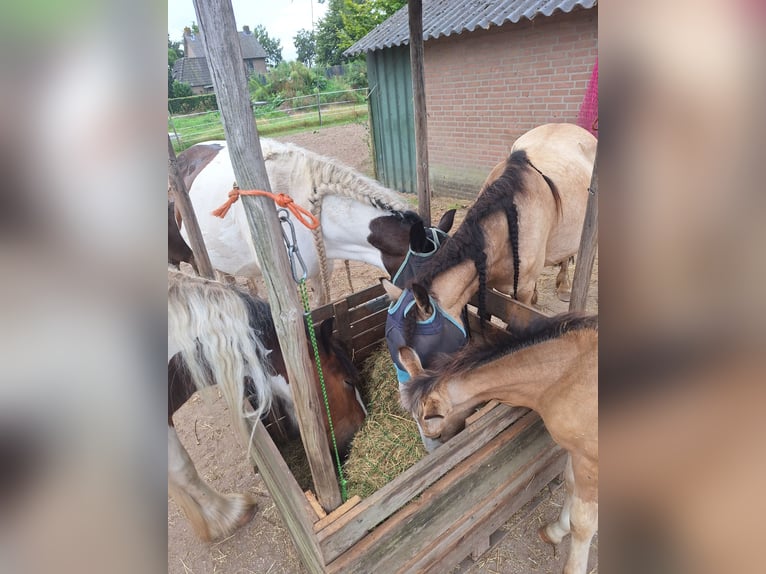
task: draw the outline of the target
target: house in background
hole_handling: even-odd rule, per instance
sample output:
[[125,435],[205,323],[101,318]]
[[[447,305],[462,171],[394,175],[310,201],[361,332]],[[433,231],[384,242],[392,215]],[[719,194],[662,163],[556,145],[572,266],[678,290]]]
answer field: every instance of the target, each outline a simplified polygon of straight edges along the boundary
[[[213,85],[201,38],[188,27],[184,29],[183,43],[184,57],[176,60],[173,67],[173,79],[190,85],[194,94],[200,94],[213,92]],[[267,53],[248,26],[243,26],[243,30],[238,33],[242,52],[244,69],[247,77],[257,74],[265,74]]]
[[[576,122],[597,57],[597,0],[423,0],[424,69],[427,115],[430,182],[434,193],[474,198],[493,166],[507,157],[514,140],[535,126],[550,122]],[[414,129],[410,68],[408,14],[406,5],[346,51],[347,56],[366,54],[370,92],[370,110],[377,177],[388,187],[412,193],[416,188]]]

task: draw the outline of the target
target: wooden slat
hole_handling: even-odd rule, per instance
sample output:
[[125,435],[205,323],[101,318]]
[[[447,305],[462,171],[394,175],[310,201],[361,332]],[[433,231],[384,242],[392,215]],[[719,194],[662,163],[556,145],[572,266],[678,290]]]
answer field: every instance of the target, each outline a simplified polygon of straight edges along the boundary
[[[331,509],[340,505],[342,501],[322,416],[322,403],[314,379],[314,369],[300,311],[302,306],[293,281],[274,202],[265,197],[243,196],[241,200],[259,264],[263,273],[276,332],[286,367],[296,413],[318,500],[324,508]],[[204,49],[214,86],[227,143],[227,148],[236,180],[243,189],[271,190],[256,126],[254,121],[233,11],[230,0],[194,0],[194,8],[205,40]]]
[[382,309],[387,309],[390,303],[387,296],[383,295],[384,296],[378,296],[365,302],[352,307],[350,305],[350,311],[349,316],[352,323]]
[[351,330],[354,334],[361,333],[382,324],[385,324],[388,313],[387,309],[383,309],[351,324]]
[[438,449],[418,462],[395,479],[374,493],[351,511],[317,534],[325,556],[328,561],[332,560],[362,538],[368,532],[418,495],[467,457],[476,452],[477,448],[490,440],[529,411],[523,408],[512,408],[505,405],[501,405]]
[[[544,466],[553,458],[559,457],[563,451],[552,441],[538,415],[530,412],[459,464],[419,498],[394,515],[338,558],[326,565],[329,573],[403,572],[421,572],[432,564],[434,557],[454,546],[458,545],[462,554],[455,563],[471,552],[471,548],[457,544],[460,537],[471,532],[457,532],[454,525],[461,525],[463,519],[470,525],[478,514],[489,515],[498,510],[498,497],[508,499],[511,494],[522,505],[537,492],[524,490]],[[443,538],[452,533],[446,547],[441,544]],[[327,548],[320,542],[328,561]]]
[[302,562],[312,574],[324,574],[324,562],[313,531],[313,521],[314,511],[271,438],[262,424],[257,424],[254,431],[252,448],[249,449],[252,461],[256,466],[292,538]]
[[332,303],[322,307],[312,310],[312,318],[316,327],[322,322],[327,319],[334,316],[334,308]]
[[551,444],[549,450],[542,453],[538,459],[534,460],[514,484],[509,484],[487,496],[490,504],[484,504],[479,508],[475,507],[473,512],[466,513],[462,520],[453,524],[453,529],[436,539],[436,544],[409,563],[403,566],[402,570],[427,574],[438,574],[451,571],[466,555],[467,550],[477,544],[479,540],[488,540],[490,535],[503,526],[517,511],[538,494],[540,490],[564,469],[566,452],[557,445]]
[[359,495],[354,495],[344,503],[320,520],[314,524],[314,531],[317,532],[336,520],[363,500]]
[[471,552],[471,557],[473,561],[477,561],[490,547],[490,536],[482,536],[473,546]]
[[338,333],[339,338],[350,352],[353,347],[352,338],[352,332],[348,315],[348,305],[347,300],[340,300],[333,305],[334,313],[335,317],[334,326]]
[[323,508],[322,508],[313,492],[310,490],[308,490],[304,493],[308,501],[316,516],[316,520],[322,519],[328,515]]
[[354,308],[361,304],[365,303],[382,295],[385,295],[385,291],[383,287],[380,283],[376,283],[376,284],[356,293],[349,295],[347,299],[349,308]]
[[378,325],[372,329],[368,330],[353,337],[353,347],[356,348],[363,347],[379,341],[384,337],[385,331],[385,323]]
[[[541,312],[529,306],[525,305],[505,294],[493,290],[487,291],[486,306],[488,312],[497,317],[514,328],[521,328],[525,326],[535,319],[544,316]],[[478,306],[478,299],[475,295],[469,303],[474,306]]]
[[589,285],[597,249],[598,235],[598,191],[597,152],[595,157],[583,229],[581,237],[573,279],[569,311],[585,311],[586,303]]
[[473,424],[483,416],[488,413],[500,404],[498,400],[491,400],[475,413],[466,418],[465,425],[467,427]]

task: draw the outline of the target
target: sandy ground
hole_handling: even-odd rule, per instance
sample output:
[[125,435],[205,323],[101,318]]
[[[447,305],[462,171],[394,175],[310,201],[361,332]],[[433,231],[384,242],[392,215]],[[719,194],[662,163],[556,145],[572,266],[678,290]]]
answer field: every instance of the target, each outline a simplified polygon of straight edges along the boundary
[[[184,516],[172,500],[168,498],[168,574],[230,573],[235,574],[292,574],[306,571],[300,563],[289,535],[261,478],[248,463],[230,425],[227,409],[219,397],[206,402],[196,395],[174,415],[175,425],[201,476],[214,488],[222,492],[248,492],[258,499],[256,518],[229,538],[212,543],[204,543],[196,538]],[[551,485],[505,525],[508,535],[470,566],[460,570],[471,574],[488,573],[517,574],[527,573],[552,574],[561,572],[568,549],[568,539],[561,544],[555,558],[551,548],[539,540],[536,529],[557,517],[563,498],[563,485]],[[372,175],[368,127],[359,123],[277,138],[338,159],[368,175]],[[383,273],[379,269],[357,262],[351,262],[353,290],[349,285],[343,264],[339,261],[332,275],[331,296],[335,299],[374,284]],[[547,269],[538,285],[540,298],[537,307],[549,315],[565,311],[568,305],[556,299],[554,286],[556,269]],[[434,190],[437,196],[431,201],[434,222],[448,209],[457,208],[455,229],[464,216],[469,202],[438,196],[438,190]],[[598,259],[590,285],[587,308],[593,313],[598,310]],[[591,547],[589,573],[598,573],[598,534]]]

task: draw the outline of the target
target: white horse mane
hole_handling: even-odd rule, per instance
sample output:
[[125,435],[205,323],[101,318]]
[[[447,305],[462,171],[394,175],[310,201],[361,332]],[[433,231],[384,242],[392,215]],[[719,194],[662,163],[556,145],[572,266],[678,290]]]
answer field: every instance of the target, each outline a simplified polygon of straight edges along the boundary
[[265,160],[279,161],[294,165],[304,165],[311,178],[312,184],[312,192],[309,200],[312,205],[319,205],[325,195],[336,195],[369,204],[376,208],[392,212],[400,212],[408,210],[409,206],[401,199],[397,193],[385,187],[376,181],[337,161],[292,144],[263,138],[261,144]]

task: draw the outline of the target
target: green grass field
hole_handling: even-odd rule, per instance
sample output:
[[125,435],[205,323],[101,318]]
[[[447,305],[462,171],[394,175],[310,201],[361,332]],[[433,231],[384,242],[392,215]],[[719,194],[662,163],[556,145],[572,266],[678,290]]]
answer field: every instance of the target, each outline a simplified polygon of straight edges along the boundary
[[[168,120],[168,132],[173,140],[175,151],[179,152],[199,142],[225,138],[219,112],[210,112],[196,116],[180,116]],[[259,135],[263,137],[285,135],[306,131],[320,127],[319,117],[316,111],[288,115],[283,113],[271,113],[266,117],[256,118],[256,123]],[[334,107],[330,106],[322,111],[322,118],[321,127],[326,127],[351,123],[368,121],[368,109],[366,104],[354,104]],[[174,138],[174,128],[179,137],[178,142]]]

